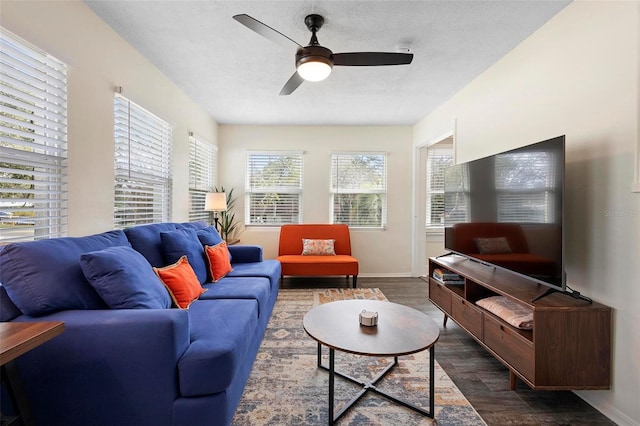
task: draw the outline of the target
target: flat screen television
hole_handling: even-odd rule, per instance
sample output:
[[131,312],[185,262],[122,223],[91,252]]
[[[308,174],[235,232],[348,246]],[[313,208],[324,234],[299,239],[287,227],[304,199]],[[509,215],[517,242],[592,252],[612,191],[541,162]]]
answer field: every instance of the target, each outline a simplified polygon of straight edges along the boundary
[[445,248],[449,251],[490,266],[503,269],[528,278],[553,290],[565,291],[563,217],[565,150],[565,136],[558,137],[449,167],[445,170],[444,201]]

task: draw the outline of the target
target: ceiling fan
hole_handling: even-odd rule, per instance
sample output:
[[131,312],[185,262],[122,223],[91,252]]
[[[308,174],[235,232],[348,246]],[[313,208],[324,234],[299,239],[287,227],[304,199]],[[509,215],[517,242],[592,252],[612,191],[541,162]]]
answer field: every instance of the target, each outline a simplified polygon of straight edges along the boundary
[[329,49],[319,44],[316,34],[324,23],[324,18],[317,14],[311,14],[305,17],[305,23],[312,35],[309,44],[304,47],[287,36],[246,14],[240,14],[232,17],[237,21],[260,35],[286,48],[296,47],[296,71],[285,84],[279,95],[289,95],[294,91],[305,81],[320,81],[326,79],[334,66],[369,66],[402,65],[411,64],[414,55],[410,53],[375,52],[364,52],[334,53]]

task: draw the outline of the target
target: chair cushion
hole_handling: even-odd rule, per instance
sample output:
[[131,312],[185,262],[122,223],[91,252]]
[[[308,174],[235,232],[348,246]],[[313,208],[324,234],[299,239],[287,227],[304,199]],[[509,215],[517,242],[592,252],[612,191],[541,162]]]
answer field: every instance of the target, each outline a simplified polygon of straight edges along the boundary
[[151,266],[142,254],[127,246],[118,246],[82,254],[80,258],[80,264],[84,274],[88,281],[110,308],[115,309],[163,309],[170,308],[172,301],[166,289],[158,279]]
[[160,238],[162,245],[162,249],[165,261],[165,265],[176,263],[181,257],[186,255],[191,266],[201,284],[207,282],[207,265],[205,261],[204,249],[194,229],[184,228],[178,230],[160,233]]
[[123,230],[114,230],[100,234],[82,237],[68,237],[48,239],[5,245],[0,250],[0,279],[13,303],[26,315],[39,316],[56,311],[78,309],[104,309],[106,304],[85,278],[80,265],[80,256],[84,253],[116,246],[130,246]]
[[253,357],[245,358],[245,354],[253,339],[258,321],[258,304],[256,300],[249,299],[198,300],[194,302],[189,311],[191,344],[178,363],[178,375],[180,383],[180,395],[184,397],[192,397],[211,394],[223,391],[230,385],[242,363],[247,362],[253,362]]
[[284,256],[278,256],[277,260],[281,262],[283,275],[312,276],[341,275],[358,275],[359,265],[357,259],[351,256],[346,255],[324,256],[282,255]]

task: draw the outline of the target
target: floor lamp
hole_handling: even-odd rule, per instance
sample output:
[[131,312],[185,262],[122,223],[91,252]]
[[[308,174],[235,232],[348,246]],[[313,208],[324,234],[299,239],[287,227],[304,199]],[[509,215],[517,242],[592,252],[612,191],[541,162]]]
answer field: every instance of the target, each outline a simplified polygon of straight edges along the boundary
[[217,231],[222,232],[218,228],[218,212],[225,211],[227,210],[226,194],[223,192],[214,192],[206,194],[204,211],[214,211],[214,225]]

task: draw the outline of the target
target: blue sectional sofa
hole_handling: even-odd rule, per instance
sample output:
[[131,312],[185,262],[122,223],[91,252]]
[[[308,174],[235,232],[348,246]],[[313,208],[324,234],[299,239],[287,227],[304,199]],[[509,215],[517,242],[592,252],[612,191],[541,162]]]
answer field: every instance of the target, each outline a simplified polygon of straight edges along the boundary
[[[277,260],[262,260],[262,249],[258,246],[229,246],[233,271],[215,283],[208,282],[203,246],[207,239],[219,239],[219,234],[202,223],[159,223],[76,238],[69,237],[11,244],[0,249],[0,321],[64,321],[64,333],[16,360],[35,419],[42,425],[223,425],[230,424],[251,370],[278,294],[281,267]],[[144,282],[144,288],[118,302],[129,308],[113,309],[112,293],[108,294],[87,279],[81,261],[86,259],[87,253],[130,253],[115,260],[113,275],[107,273],[107,278],[119,284],[108,289],[112,292],[126,291],[130,274],[146,276],[153,266],[161,267],[174,262],[184,241],[189,262],[207,290],[186,309],[171,308],[162,295],[162,307],[158,308],[149,291],[158,293],[156,283],[165,291],[160,280],[154,276]],[[201,240],[200,252],[193,239],[194,234]],[[138,252],[147,260],[141,265]]]

